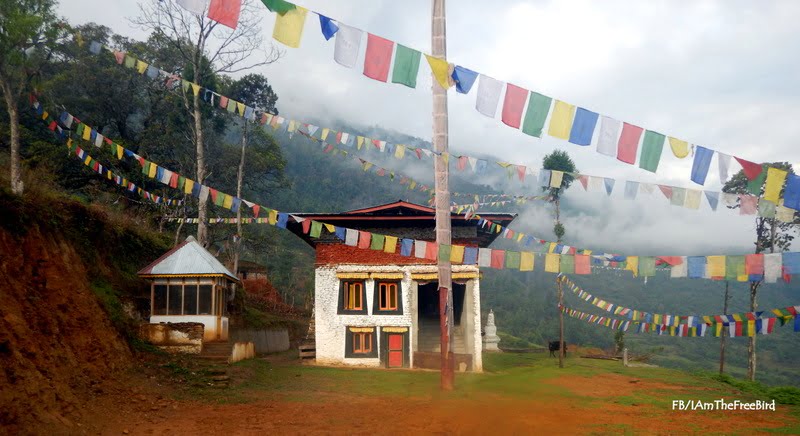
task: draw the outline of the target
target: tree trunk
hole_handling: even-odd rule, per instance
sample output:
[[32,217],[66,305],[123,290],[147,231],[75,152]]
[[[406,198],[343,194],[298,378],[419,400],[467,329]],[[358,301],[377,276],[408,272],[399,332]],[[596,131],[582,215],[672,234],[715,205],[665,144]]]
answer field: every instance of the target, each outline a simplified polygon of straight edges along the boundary
[[[193,112],[195,136],[196,154],[196,173],[197,183],[203,184],[206,176],[206,172],[202,124],[202,118],[200,104],[200,99],[199,94],[193,96]],[[202,246],[207,246],[208,238],[208,196],[203,197],[201,194],[198,205],[198,224],[197,237],[198,243]]]
[[[448,164],[441,154],[448,152],[448,116],[447,91],[441,87],[432,73],[433,117],[433,148],[437,154],[434,161],[435,179],[435,208],[436,242],[440,245],[451,245],[451,220]],[[439,298],[446,303],[440,309],[440,317],[444,317],[440,341],[442,357],[441,366],[441,389],[451,391],[454,387],[454,374],[451,336],[453,323],[451,264],[447,258],[438,262],[438,278],[440,292],[446,292],[446,298]],[[445,0],[432,0],[432,55],[446,60],[446,25]]]
[[[724,372],[725,350],[726,335],[721,333],[720,351],[720,361],[719,372],[721,376]],[[725,290],[723,308],[723,315],[727,315],[728,306],[729,300],[729,283],[727,280],[725,283]]]
[[[237,174],[237,198],[241,199],[242,195],[242,187],[245,162],[247,139],[247,120],[244,121],[242,140],[242,145],[240,162]],[[241,203],[237,210],[237,234],[238,238],[234,245],[234,253],[233,272],[238,278],[238,271],[240,252],[243,236],[243,232],[241,220],[242,218],[241,208],[242,210]]]
[[10,135],[10,182],[12,192],[17,195],[22,195],[24,189],[24,185],[21,179],[20,137],[19,134],[19,116],[16,96],[12,91],[11,87],[4,78],[0,83],[7,109],[9,119]]
[[[748,369],[747,376],[749,381],[755,381],[756,365],[756,336],[755,334],[749,338],[748,347]],[[750,311],[753,312],[757,310],[757,293],[760,282],[750,282]]]

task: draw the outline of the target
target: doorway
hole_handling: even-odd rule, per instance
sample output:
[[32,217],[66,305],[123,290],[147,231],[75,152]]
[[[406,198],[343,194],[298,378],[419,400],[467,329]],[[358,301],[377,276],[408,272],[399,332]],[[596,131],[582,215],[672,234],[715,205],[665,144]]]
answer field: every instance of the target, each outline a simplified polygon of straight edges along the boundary
[[386,368],[404,368],[409,367],[409,335],[407,327],[383,327],[382,330],[383,335],[382,340],[382,350],[381,354],[383,363]]

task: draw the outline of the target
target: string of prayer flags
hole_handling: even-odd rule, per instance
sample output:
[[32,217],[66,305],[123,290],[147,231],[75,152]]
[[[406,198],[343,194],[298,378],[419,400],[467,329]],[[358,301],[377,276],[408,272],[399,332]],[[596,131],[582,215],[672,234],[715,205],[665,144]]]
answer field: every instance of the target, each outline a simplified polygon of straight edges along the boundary
[[363,74],[366,76],[379,81],[386,82],[388,78],[389,68],[391,62],[394,42],[369,33],[368,32],[367,44]]
[[417,78],[421,56],[421,52],[409,48],[400,44],[396,44],[394,67],[392,74],[392,82],[402,84],[412,88],[416,87]]
[[241,5],[241,0],[211,0],[208,12],[208,18],[211,19],[232,29],[236,29],[240,13]]
[[320,14],[318,14],[320,23],[321,31],[326,40],[329,40],[336,34],[339,29],[338,25],[333,22],[330,18]]
[[306,9],[301,7],[297,7],[282,14],[276,14],[276,20],[273,31],[273,38],[287,46],[293,48],[298,48],[302,37],[304,25],[307,13]]

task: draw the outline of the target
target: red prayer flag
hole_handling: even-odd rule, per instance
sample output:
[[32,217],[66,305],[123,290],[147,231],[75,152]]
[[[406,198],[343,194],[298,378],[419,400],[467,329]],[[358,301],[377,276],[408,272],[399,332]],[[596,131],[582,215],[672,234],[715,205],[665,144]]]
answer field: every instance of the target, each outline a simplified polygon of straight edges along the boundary
[[657,258],[657,259],[661,260],[671,266],[674,266],[679,265],[683,263],[682,258],[679,256],[661,256]]
[[747,275],[764,275],[764,259],[763,254],[750,254],[745,256],[745,271]]
[[574,255],[574,264],[575,274],[579,274],[583,275],[591,273],[590,264],[590,255]]
[[518,165],[516,167],[519,180],[524,183],[526,171],[526,166]]
[[734,156],[735,159],[739,162],[743,169],[744,173],[748,179],[752,181],[758,177],[762,173],[763,169],[762,165],[742,159],[738,157]]
[[178,180],[179,177],[178,174],[173,172],[170,177],[169,186],[173,188],[177,188]]
[[505,250],[499,250],[493,249],[491,253],[491,257],[490,266],[497,269],[502,269],[504,264]]
[[735,324],[735,336],[739,337],[743,336],[742,333],[742,327],[743,323],[740,321],[736,321]]
[[256,204],[254,204],[252,208],[253,214],[255,218],[258,218],[259,213],[260,209],[260,206]]
[[213,188],[209,188],[210,198],[211,196],[212,202],[212,203],[216,203],[217,196],[218,192],[217,190]]
[[302,220],[301,227],[302,225],[302,230],[304,234],[308,234],[310,230],[311,222],[312,221],[307,219],[303,221]]
[[459,171],[463,171],[465,169],[468,162],[468,157],[466,156],[459,156],[457,160],[456,167]]
[[527,90],[507,82],[506,93],[502,113],[502,122],[509,126],[517,129],[520,127],[523,109],[528,95],[528,90]]
[[359,231],[358,248],[366,249],[370,248],[371,238],[371,232]]
[[579,180],[584,189],[584,190],[588,190],[588,176],[582,175],[578,177]]
[[640,137],[644,129],[627,123],[623,123],[623,128],[618,143],[618,151],[617,160],[631,164],[635,164]]
[[671,199],[672,195],[672,186],[658,185],[659,189],[660,189],[667,199]]
[[241,0],[211,0],[207,17],[232,29],[236,29],[240,13],[241,5]]
[[426,245],[425,255],[425,259],[432,260],[437,260],[438,256],[438,246],[436,243],[432,242],[427,242]]
[[388,77],[389,67],[390,66],[394,42],[369,33],[368,38],[363,75],[379,81],[386,82]]

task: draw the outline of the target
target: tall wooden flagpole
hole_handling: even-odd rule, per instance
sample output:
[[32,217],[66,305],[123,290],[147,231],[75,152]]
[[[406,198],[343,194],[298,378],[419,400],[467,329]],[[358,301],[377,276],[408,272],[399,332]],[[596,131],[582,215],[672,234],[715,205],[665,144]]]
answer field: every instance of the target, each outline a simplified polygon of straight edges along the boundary
[[[448,119],[447,92],[432,74],[433,116],[433,146],[437,154],[434,161],[435,179],[435,206],[436,242],[440,245],[451,245],[451,229],[449,175],[448,163],[441,153],[448,153]],[[452,350],[451,336],[453,321],[451,264],[448,259],[438,259],[438,277],[440,300],[441,390],[452,390],[454,386],[454,358]],[[445,0],[432,0],[432,56],[446,60],[446,27]]]

